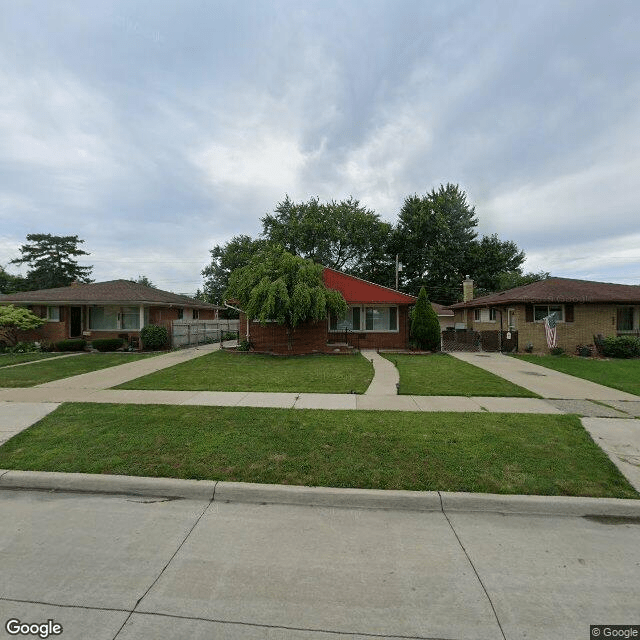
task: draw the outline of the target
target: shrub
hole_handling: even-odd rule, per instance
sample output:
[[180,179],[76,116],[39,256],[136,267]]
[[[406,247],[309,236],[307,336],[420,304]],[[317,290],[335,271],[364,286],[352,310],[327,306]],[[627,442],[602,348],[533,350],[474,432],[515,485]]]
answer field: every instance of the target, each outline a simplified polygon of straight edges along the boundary
[[577,355],[581,357],[592,357],[593,355],[593,346],[591,345],[577,345],[576,350]]
[[243,351],[248,352],[253,346],[253,345],[250,341],[244,340],[240,340],[236,348],[237,351]]
[[422,287],[412,314],[411,321],[411,335],[417,343],[420,349],[435,351],[440,350],[440,325],[436,314],[428,299],[425,288]]
[[530,342],[525,346],[524,350],[528,353],[532,353],[533,351],[533,344]]
[[563,348],[561,347],[555,347],[550,350],[551,355],[558,356],[560,356],[564,354],[565,352]]
[[167,346],[169,341],[168,332],[165,326],[158,325],[148,325],[143,327],[140,333],[143,346],[145,349],[154,350],[160,349]]
[[121,338],[105,338],[101,339],[96,339],[92,340],[91,345],[93,348],[101,352],[115,351],[123,346],[124,342]]
[[82,339],[69,339],[67,340],[63,340],[56,343],[56,348],[60,351],[83,351],[86,345],[86,341]]
[[629,358],[640,357],[640,339],[632,336],[622,336],[618,337],[605,337],[602,344],[602,351],[604,356],[614,358]]
[[30,353],[42,351],[39,343],[33,342],[18,342],[12,347],[8,347],[8,352],[13,353]]

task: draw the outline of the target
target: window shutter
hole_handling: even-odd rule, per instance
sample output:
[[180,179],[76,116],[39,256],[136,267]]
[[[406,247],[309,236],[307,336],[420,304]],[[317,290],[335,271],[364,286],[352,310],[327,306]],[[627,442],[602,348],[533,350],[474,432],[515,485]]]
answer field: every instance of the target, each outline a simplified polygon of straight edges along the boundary
[[525,307],[525,322],[529,323],[534,321],[534,316],[533,305],[528,303]]
[[572,304],[566,304],[565,307],[565,322],[574,322],[574,305]]

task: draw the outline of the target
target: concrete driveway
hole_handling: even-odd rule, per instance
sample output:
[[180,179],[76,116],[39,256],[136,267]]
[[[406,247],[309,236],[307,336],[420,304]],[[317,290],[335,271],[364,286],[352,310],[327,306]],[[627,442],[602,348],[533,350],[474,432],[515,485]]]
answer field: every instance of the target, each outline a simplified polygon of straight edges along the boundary
[[601,385],[503,354],[495,353],[474,353],[458,352],[449,354],[458,359],[476,366],[538,394],[544,398],[567,399],[587,399],[603,401],[636,401],[640,400],[638,396]]
[[[63,626],[63,639],[250,639],[411,638],[455,640],[589,638],[589,623],[638,623],[640,548],[640,518],[577,517],[460,510],[412,511],[215,502],[211,500],[0,489],[0,617],[3,626],[11,618],[38,624],[50,619]],[[2,630],[0,637],[15,637]]]

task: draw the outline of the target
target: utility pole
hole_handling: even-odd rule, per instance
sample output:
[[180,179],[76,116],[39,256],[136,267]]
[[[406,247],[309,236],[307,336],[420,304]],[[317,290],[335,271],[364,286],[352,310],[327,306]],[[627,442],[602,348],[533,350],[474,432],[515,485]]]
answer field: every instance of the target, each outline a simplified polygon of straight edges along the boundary
[[403,270],[403,265],[399,261],[399,256],[400,255],[396,254],[395,265],[395,289],[398,290],[399,282],[399,272]]

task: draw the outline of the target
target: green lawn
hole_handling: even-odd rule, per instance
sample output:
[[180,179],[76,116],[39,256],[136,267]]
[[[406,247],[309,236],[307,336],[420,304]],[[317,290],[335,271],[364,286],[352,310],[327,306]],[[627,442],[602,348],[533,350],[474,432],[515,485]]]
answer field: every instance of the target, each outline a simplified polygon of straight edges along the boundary
[[45,359],[61,355],[63,354],[52,352],[34,352],[32,353],[0,354],[0,368],[2,367]]
[[497,396],[518,397],[539,397],[538,395],[495,375],[446,354],[425,355],[391,354],[382,355],[396,365],[400,374],[400,394],[409,395]]
[[635,498],[640,497],[586,433],[577,417],[566,415],[466,414],[369,411],[341,411],[140,405],[65,404],[34,426],[17,435],[0,448],[0,468],[11,469],[205,479],[315,486],[452,491]]
[[119,353],[105,354],[101,353],[95,354],[91,353],[77,356],[49,361],[37,362],[24,367],[6,368],[0,369],[0,388],[7,387],[29,387],[51,381],[114,366],[153,356],[156,354],[123,354]]
[[520,355],[514,356],[523,360],[591,381],[606,386],[640,396],[640,359],[614,359],[604,360],[563,356],[555,356]]
[[191,360],[120,385],[119,389],[203,390],[220,391],[295,392],[340,393],[364,393],[373,378],[373,368],[370,362],[359,354],[353,355],[319,355],[286,357],[255,354],[239,354],[217,351],[210,354]]

